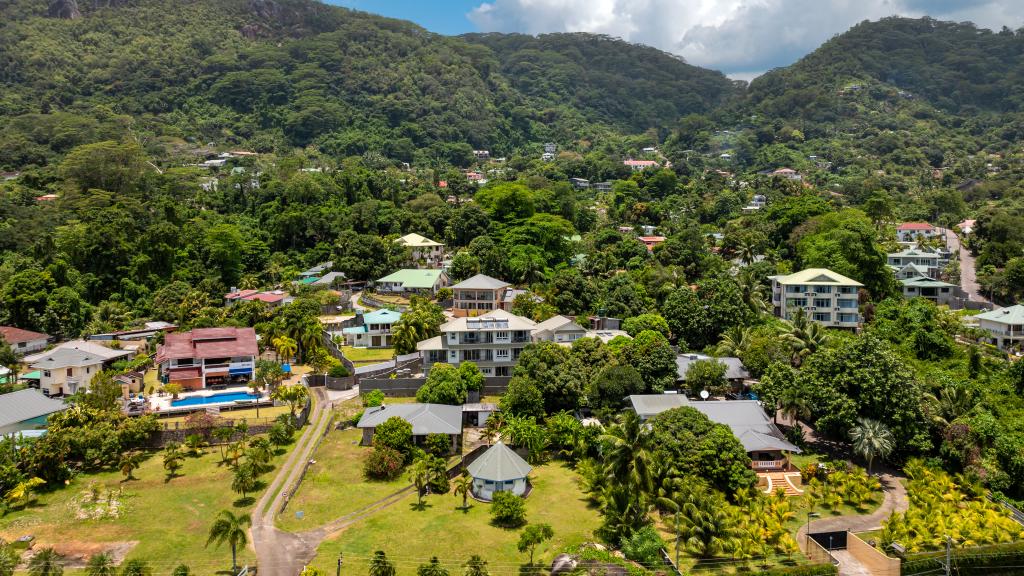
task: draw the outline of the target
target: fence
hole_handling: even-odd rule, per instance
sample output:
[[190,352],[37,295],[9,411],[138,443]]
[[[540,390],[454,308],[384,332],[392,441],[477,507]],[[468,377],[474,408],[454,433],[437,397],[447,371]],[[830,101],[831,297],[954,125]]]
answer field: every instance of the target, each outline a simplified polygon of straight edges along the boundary
[[[999,576],[1024,573],[1024,542],[994,545],[952,550],[951,558],[951,572],[963,576]],[[921,554],[911,555],[904,559],[901,573],[905,576],[913,576],[940,572],[944,569],[945,551],[936,551]]]
[[409,354],[397,356],[391,360],[379,363],[361,366],[354,368],[353,372],[358,378],[370,377],[388,373],[402,369],[406,369],[419,371],[419,365],[422,359],[418,352]]
[[[215,417],[213,421],[208,420],[202,425],[196,425],[187,421],[161,422],[163,428],[153,433],[149,440],[150,448],[161,448],[171,442],[183,443],[188,436],[196,434],[202,435],[206,441],[212,445],[218,445],[216,439],[212,437],[212,430],[218,427],[228,425],[228,420]],[[247,418],[243,419],[248,426],[248,434],[252,435],[266,433],[275,422],[277,418]],[[307,400],[306,404],[295,417],[295,426],[300,429],[307,422],[311,408],[311,401]]]

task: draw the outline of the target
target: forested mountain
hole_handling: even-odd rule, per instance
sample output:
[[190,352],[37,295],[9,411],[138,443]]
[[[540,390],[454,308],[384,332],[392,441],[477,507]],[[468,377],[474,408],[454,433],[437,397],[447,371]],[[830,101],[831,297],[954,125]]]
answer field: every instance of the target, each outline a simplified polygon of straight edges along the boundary
[[90,2],[16,0],[0,5],[0,115],[12,121],[14,130],[0,137],[0,167],[43,162],[49,154],[92,139],[110,136],[118,127],[107,122],[112,113],[133,116],[140,124],[133,128],[159,136],[189,136],[203,142],[244,143],[260,151],[314,143],[328,153],[344,156],[373,151],[404,162],[417,155],[463,165],[472,146],[505,152],[528,143],[572,138],[607,131],[636,132],[673,123],[682,114],[708,111],[735,91],[732,83],[720,73],[699,69],[653,49],[586,35],[556,35],[528,41],[487,36],[452,38],[430,33],[413,24],[304,0],[145,0]]

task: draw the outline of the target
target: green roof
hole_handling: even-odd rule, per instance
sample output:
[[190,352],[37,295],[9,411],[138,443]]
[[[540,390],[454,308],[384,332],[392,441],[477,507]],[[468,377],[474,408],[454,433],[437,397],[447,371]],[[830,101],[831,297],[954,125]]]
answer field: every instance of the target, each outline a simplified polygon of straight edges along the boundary
[[975,318],[987,320],[1005,324],[1024,324],[1024,305],[1018,304],[1010,307],[994,310],[977,315]]
[[379,283],[397,283],[402,285],[406,289],[432,289],[443,273],[443,270],[414,269],[402,269],[382,278],[376,281]]
[[302,279],[297,282],[300,284],[307,284],[305,285],[311,284],[317,281],[320,278],[314,277],[308,277]]
[[819,268],[806,269],[786,276],[773,276],[769,278],[777,280],[780,284],[787,285],[831,285],[864,286],[861,283],[842,275],[827,269]]

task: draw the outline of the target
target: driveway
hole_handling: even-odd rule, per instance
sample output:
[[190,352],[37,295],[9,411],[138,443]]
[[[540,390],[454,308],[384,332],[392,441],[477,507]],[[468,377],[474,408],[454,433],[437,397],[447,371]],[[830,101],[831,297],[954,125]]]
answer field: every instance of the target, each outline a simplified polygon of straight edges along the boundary
[[968,296],[969,301],[983,302],[991,305],[988,299],[983,296],[981,292],[981,288],[977,280],[975,258],[966,247],[963,246],[958,236],[951,229],[946,229],[945,232],[947,244],[951,252],[956,252],[959,254],[960,266],[960,282],[961,286]]

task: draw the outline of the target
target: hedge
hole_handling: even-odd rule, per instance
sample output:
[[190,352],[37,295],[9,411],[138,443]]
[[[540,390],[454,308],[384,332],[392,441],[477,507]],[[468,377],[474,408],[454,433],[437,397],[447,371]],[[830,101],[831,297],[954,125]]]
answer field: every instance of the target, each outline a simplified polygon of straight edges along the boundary
[[[966,549],[954,549],[952,553],[952,564],[959,574],[966,576],[974,574],[989,576],[998,576],[1002,574],[1019,574],[1024,563],[1024,541],[1006,544],[983,546]],[[928,572],[943,568],[945,557],[945,551],[937,551],[922,555],[914,555],[903,561],[901,573],[907,576]],[[993,570],[1001,567],[1008,567],[1008,571]]]

